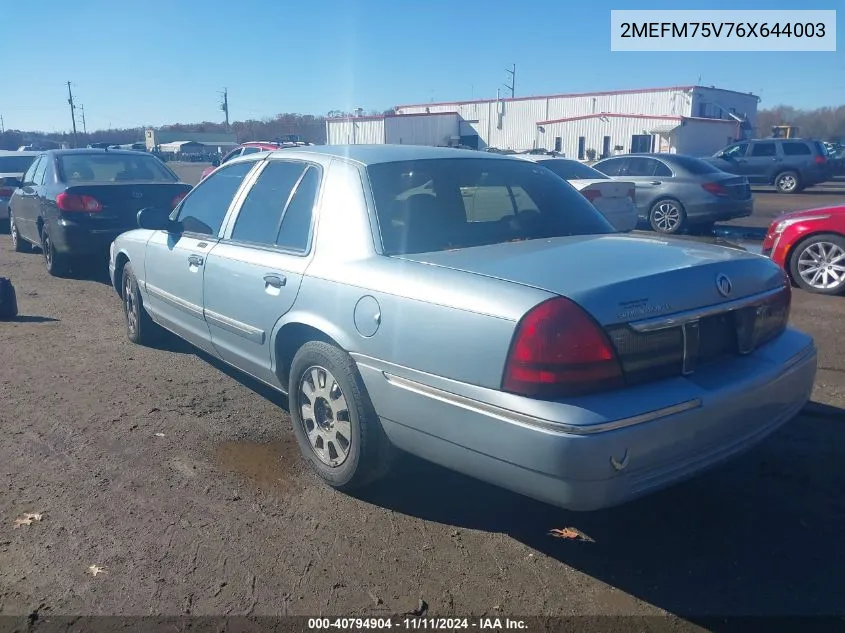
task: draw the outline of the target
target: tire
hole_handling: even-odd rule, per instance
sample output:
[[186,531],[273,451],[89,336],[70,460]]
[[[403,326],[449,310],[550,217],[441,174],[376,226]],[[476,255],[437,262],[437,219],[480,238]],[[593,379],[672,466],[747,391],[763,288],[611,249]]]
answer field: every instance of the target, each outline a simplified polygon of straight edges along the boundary
[[[812,293],[826,295],[840,295],[845,294],[845,236],[831,233],[824,233],[811,236],[800,242],[793,248],[789,257],[788,266],[791,278],[800,288]],[[836,268],[827,268],[827,273],[823,272],[819,278],[814,280],[814,273],[818,272],[818,266],[814,266],[818,257],[827,260],[827,266],[832,266]],[[831,273],[838,275],[838,280],[834,280]]]
[[773,183],[778,193],[792,194],[800,192],[803,188],[799,174],[794,171],[788,170],[779,173],[776,175]]
[[22,253],[28,253],[32,251],[30,244],[19,235],[13,217],[10,211],[9,218],[9,229],[11,241],[15,252]]
[[[288,395],[290,414],[296,439],[304,459],[319,478],[334,488],[345,491],[361,488],[384,476],[390,468],[393,450],[382,428],[355,364],[345,352],[333,345],[320,341],[306,342],[297,352],[291,364]],[[346,407],[339,405],[340,395],[345,401]]]
[[656,232],[663,234],[671,235],[676,234],[683,230],[687,222],[686,213],[683,206],[679,201],[669,198],[665,198],[655,202],[651,208],[648,217],[651,228]]
[[127,328],[127,338],[133,343],[146,346],[152,345],[160,340],[163,329],[153,321],[144,308],[137,281],[131,263],[127,262],[123,268],[121,282],[121,295],[125,320]]
[[42,229],[41,238],[42,252],[47,272],[53,276],[60,277],[66,275],[69,271],[69,261],[67,256],[56,252],[48,229],[45,225]]

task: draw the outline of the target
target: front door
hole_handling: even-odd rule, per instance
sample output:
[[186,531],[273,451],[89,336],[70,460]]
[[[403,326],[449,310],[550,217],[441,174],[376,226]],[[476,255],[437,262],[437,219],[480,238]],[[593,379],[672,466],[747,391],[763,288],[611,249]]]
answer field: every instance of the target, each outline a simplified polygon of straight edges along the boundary
[[225,236],[209,257],[206,265],[204,300],[205,316],[215,348],[222,359],[264,381],[286,389],[288,385],[280,385],[272,367],[272,333],[279,319],[293,307],[310,257],[311,232],[313,209],[321,179],[320,168],[300,161],[272,159],[267,161],[225,231]]
[[145,307],[155,320],[196,346],[210,353],[215,353],[203,313],[203,282],[206,260],[219,241],[219,234],[228,211],[238,190],[256,162],[251,161],[232,164],[219,169],[196,186],[177,208],[177,220],[182,223],[182,233],[155,232],[148,242],[144,274]]

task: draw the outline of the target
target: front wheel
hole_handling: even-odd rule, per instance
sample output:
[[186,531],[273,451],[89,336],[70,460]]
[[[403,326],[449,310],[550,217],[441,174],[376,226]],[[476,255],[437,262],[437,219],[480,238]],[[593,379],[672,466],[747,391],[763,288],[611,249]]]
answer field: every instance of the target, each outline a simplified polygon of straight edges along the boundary
[[828,295],[840,295],[845,293],[845,237],[837,234],[820,234],[809,238],[800,243],[793,249],[788,262],[791,277],[799,287],[812,293]]
[[664,199],[656,202],[652,207],[649,214],[649,222],[653,230],[659,233],[666,234],[677,234],[682,230],[686,222],[686,214],[684,209],[679,201],[671,199]]
[[311,341],[304,344],[297,352],[291,364],[289,383],[289,409],[294,431],[301,453],[313,471],[324,481],[336,489],[351,490],[367,485],[384,475],[389,468],[392,451],[354,362],[344,351],[323,341]]

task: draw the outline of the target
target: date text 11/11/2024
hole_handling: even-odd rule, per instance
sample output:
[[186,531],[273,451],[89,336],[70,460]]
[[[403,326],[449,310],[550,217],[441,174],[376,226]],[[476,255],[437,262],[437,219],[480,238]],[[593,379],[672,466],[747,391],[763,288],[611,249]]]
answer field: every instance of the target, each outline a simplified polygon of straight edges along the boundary
[[343,630],[352,631],[396,629],[405,630],[442,630],[447,631],[470,630],[474,629],[494,631],[513,630],[526,630],[527,626],[524,620],[504,617],[458,618],[412,617],[402,618],[309,618],[307,625],[308,630]]

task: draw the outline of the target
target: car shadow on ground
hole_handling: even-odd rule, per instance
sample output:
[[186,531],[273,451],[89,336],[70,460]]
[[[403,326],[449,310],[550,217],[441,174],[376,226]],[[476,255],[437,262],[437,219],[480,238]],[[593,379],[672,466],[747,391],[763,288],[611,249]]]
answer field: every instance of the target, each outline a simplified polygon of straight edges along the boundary
[[[845,410],[830,407],[827,411],[800,416],[755,450],[674,488],[619,507],[592,513],[570,513],[491,486],[407,456],[401,459],[394,475],[359,495],[365,501],[429,521],[475,530],[505,533],[532,548],[660,608],[688,619],[730,615],[845,614],[841,590],[845,583],[845,548],[841,547],[841,528],[845,513],[845,476],[840,466],[845,455]],[[548,531],[571,526],[594,541],[555,539]]]
[[58,322],[59,319],[48,317],[33,315],[22,315],[18,314],[15,318],[9,320],[10,322],[25,323],[35,323]]

